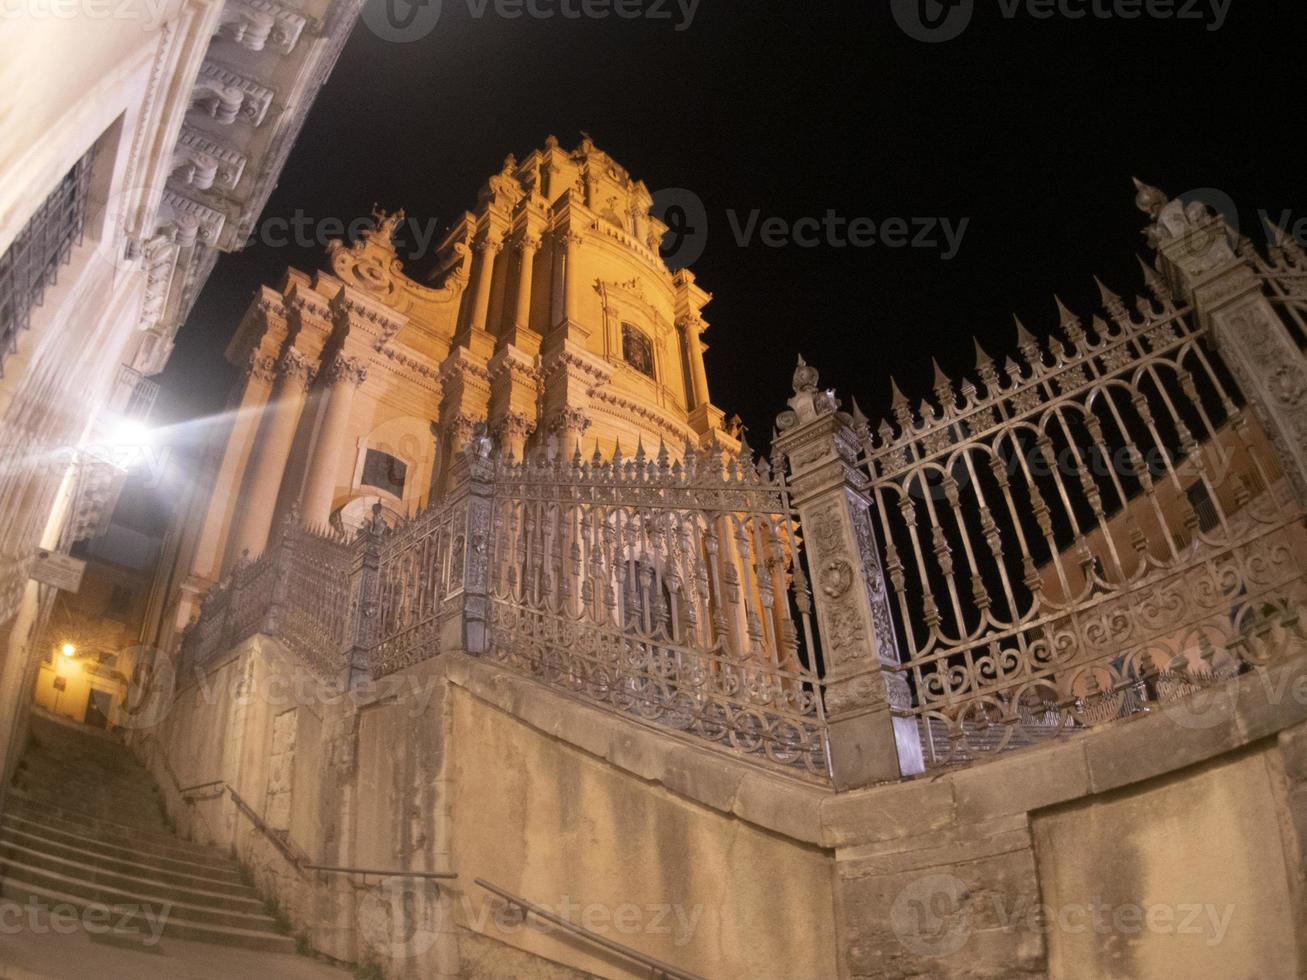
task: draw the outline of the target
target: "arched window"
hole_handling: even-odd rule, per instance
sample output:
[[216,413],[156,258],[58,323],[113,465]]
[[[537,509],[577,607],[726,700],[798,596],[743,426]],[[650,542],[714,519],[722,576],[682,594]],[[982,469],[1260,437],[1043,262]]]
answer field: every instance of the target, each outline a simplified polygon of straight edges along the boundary
[[623,359],[636,370],[652,379],[655,375],[653,344],[648,335],[634,325],[623,322],[622,327],[622,349]]

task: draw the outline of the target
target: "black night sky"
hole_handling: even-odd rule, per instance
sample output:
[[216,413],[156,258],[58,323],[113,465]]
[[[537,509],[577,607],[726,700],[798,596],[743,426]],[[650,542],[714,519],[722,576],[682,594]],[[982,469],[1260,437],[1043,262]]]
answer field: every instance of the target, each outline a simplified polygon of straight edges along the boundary
[[[490,6],[476,19],[467,0],[446,0],[434,32],[413,44],[388,43],[360,22],[315,106],[263,218],[354,219],[378,203],[445,226],[473,204],[478,188],[510,152],[523,156],[553,133],[570,149],[583,130],[652,190],[686,188],[702,199],[708,218],[706,248],[693,269],[715,299],[707,308],[708,369],[715,403],[748,423],[755,448],[765,447],[774,417],[784,406],[796,352],[801,351],[846,401],[852,392],[874,421],[887,410],[890,373],[913,398],[929,393],[932,354],[952,376],[971,369],[973,334],[996,356],[1014,350],[1013,312],[1040,336],[1055,329],[1054,291],[1086,319],[1096,308],[1095,272],[1129,299],[1143,288],[1134,255],[1144,249],[1130,178],[1136,174],[1173,194],[1217,187],[1237,201],[1243,230],[1261,243],[1258,210],[1307,218],[1294,136],[1307,129],[1300,68],[1307,8],[1300,0],[1174,0],[1200,19],[1038,19],[1023,10],[1008,20],[998,0],[978,0],[969,29],[948,43],[925,44],[906,35],[883,2],[814,4],[701,0],[688,28],[672,0],[669,19],[504,19]],[[278,282],[288,264],[309,271],[325,267],[323,249],[257,245],[222,259],[185,327],[164,378],[163,420],[217,411],[234,376],[220,355],[257,285]],[[969,221],[957,256],[944,262],[939,248],[738,245],[731,221],[746,225],[753,210],[767,218],[939,218]],[[1212,31],[1213,4],[1229,7],[1221,29]]]

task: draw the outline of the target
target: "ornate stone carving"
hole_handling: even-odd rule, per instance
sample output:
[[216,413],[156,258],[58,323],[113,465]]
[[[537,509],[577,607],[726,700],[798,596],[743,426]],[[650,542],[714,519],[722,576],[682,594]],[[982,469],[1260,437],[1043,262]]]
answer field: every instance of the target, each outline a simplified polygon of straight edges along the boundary
[[536,430],[536,422],[523,413],[517,412],[510,412],[494,424],[493,433],[496,442],[502,445],[509,439],[526,439]]
[[247,162],[247,156],[210,138],[204,132],[189,126],[183,126],[173,155],[172,178],[182,184],[200,190],[216,189],[224,191],[234,190],[239,182]]
[[256,350],[251,354],[244,373],[246,377],[271,385],[276,379],[278,372],[277,362],[274,358],[266,356]]
[[317,372],[317,367],[316,363],[297,349],[292,347],[286,350],[278,363],[278,369],[285,382],[306,387],[311,384]]
[[555,411],[550,419],[549,428],[551,432],[573,431],[582,436],[592,423],[585,412],[578,408],[567,406]]
[[327,379],[330,384],[342,382],[358,387],[366,380],[368,370],[366,364],[361,359],[338,354],[333,360],[327,372]]
[[193,104],[205,110],[210,116],[223,125],[232,125],[239,116],[252,125],[257,126],[263,122],[275,95],[273,90],[244,75],[236,69],[211,61],[205,61],[201,68],[194,87]]
[[307,24],[307,19],[300,13],[272,0],[226,0],[220,22],[219,35],[253,52],[263,51],[269,43],[282,54],[289,54],[294,48]]

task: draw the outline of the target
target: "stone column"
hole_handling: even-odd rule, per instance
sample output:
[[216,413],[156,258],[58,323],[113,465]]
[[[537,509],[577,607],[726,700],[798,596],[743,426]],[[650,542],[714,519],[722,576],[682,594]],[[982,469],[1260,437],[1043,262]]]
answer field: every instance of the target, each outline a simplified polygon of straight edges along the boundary
[[228,559],[234,559],[247,551],[252,558],[259,555],[266,546],[285,469],[302,413],[307,390],[316,370],[306,356],[291,347],[278,364],[281,376],[274,399],[269,405],[262,424],[253,462],[242,494],[244,507]]
[[1154,220],[1146,232],[1158,255],[1158,268],[1178,297],[1194,307],[1275,448],[1301,506],[1307,507],[1307,363],[1282,317],[1268,298],[1260,277],[1248,259],[1236,255],[1233,231],[1201,202],[1170,201],[1157,189],[1139,183],[1137,205]]
[[518,240],[515,247],[519,255],[520,262],[514,326],[518,334],[530,330],[530,311],[533,281],[533,267],[535,254],[540,244],[539,237],[526,233]]
[[302,501],[304,521],[311,526],[325,526],[329,520],[336,487],[341,455],[347,439],[354,393],[366,378],[366,367],[360,359],[338,354],[332,363],[327,378],[327,401],[319,434],[310,459]]
[[681,328],[691,375],[690,379],[693,402],[689,408],[693,409],[710,404],[703,354],[703,346],[700,337],[706,326],[705,321],[698,317],[685,317],[678,324]]
[[502,248],[501,241],[484,238],[474,245],[481,256],[475,294],[471,325],[474,330],[487,331],[489,307],[496,255]]
[[563,323],[570,324],[579,323],[579,309],[582,285],[580,280],[579,263],[580,250],[584,240],[582,235],[573,231],[566,231],[560,238],[563,254]]
[[259,421],[265,415],[277,376],[276,360],[257,348],[250,354],[241,396],[235,403],[231,429],[226,442],[222,461],[213,481],[205,509],[188,577],[202,580],[205,589],[221,577],[223,552],[221,537],[230,530],[233,513],[239,506],[241,487],[252,450],[257,438]]
[[905,676],[895,669],[899,662],[886,589],[870,515],[869,481],[856,463],[858,441],[848,416],[840,412],[833,392],[817,390],[817,372],[800,361],[795,376],[791,410],[780,414],[776,447],[788,457],[794,506],[798,510],[813,583],[817,620],[825,662],[825,700],[830,742],[830,763],[836,789],[850,789],[924,772],[924,761],[916,720],[910,713],[910,690]]

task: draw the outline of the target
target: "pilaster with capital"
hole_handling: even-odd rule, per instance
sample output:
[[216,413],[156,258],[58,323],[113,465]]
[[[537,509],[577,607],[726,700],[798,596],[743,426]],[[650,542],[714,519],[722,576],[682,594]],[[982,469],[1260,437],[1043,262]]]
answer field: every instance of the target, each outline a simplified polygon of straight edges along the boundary
[[1223,219],[1198,202],[1169,201],[1161,191],[1139,183],[1138,207],[1153,219],[1146,233],[1158,256],[1158,269],[1179,298],[1193,305],[1201,321],[1207,324],[1213,341],[1279,455],[1282,467],[1301,506],[1307,507],[1307,362],[1249,260],[1236,254],[1234,234]]
[[301,505],[305,522],[311,526],[325,526],[330,518],[342,456],[348,437],[354,395],[367,377],[367,364],[361,357],[349,356],[342,352],[337,354],[327,368],[324,378],[326,404],[316,441],[311,452]]
[[868,480],[857,465],[858,442],[849,416],[841,412],[833,392],[817,390],[818,372],[799,361],[789,410],[779,415],[776,448],[788,458],[794,507],[798,511],[812,577],[817,620],[825,662],[825,699],[830,737],[830,760],[836,789],[849,789],[924,772],[924,760],[915,718],[910,714],[910,689],[899,663],[887,591],[870,514]]
[[437,424],[439,446],[438,455],[438,472],[434,484],[436,495],[443,494],[448,484],[449,467],[455,456],[463,450],[477,424],[485,424],[488,418],[491,393],[490,373],[487,359],[466,347],[456,346],[439,368],[439,378],[443,392]]
[[518,237],[513,246],[518,262],[518,275],[513,322],[509,336],[509,342],[533,355],[539,351],[540,337],[531,327],[531,305],[534,282],[534,270],[535,258],[541,244],[540,237],[528,231]]
[[488,415],[491,434],[504,452],[519,460],[524,456],[526,440],[535,429],[540,392],[539,378],[534,358],[512,344],[500,349],[488,364],[491,392]]
[[470,325],[473,331],[487,332],[491,292],[497,256],[503,248],[502,240],[498,235],[488,234],[475,242],[473,247],[476,254],[477,278],[474,294]]
[[590,425],[590,412],[593,393],[611,380],[613,368],[583,349],[578,343],[556,336],[550,339],[541,357],[541,384],[543,389],[541,419],[549,433],[557,437],[557,450],[565,458],[573,457]]
[[267,544],[286,467],[304,407],[307,391],[316,374],[316,362],[293,345],[284,352],[277,364],[279,378],[273,399],[262,419],[250,468],[241,495],[242,508],[228,552],[228,564],[246,552],[252,557],[261,554]]

